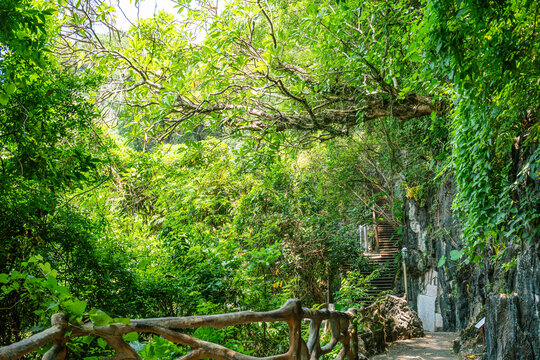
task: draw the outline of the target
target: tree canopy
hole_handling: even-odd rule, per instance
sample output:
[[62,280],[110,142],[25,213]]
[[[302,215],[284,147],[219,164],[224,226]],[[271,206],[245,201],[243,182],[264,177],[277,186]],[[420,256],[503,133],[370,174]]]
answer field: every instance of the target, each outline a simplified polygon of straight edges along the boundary
[[[527,180],[512,173],[512,146],[532,156],[530,162],[535,172],[539,93],[537,25],[539,5],[533,1],[512,1],[488,4],[464,1],[435,1],[426,3],[413,1],[359,3],[355,1],[230,1],[219,11],[202,3],[193,8],[191,2],[178,2],[180,18],[161,12],[151,19],[143,19],[126,32],[115,29],[109,8],[88,4],[85,10],[67,6],[65,10],[70,17],[62,48],[67,63],[84,65],[99,73],[110,74],[114,85],[101,90],[100,99],[124,103],[134,134],[144,134],[145,139],[167,139],[177,128],[192,129],[200,124],[223,132],[260,137],[275,145],[284,141],[279,133],[287,130],[300,135],[295,141],[306,142],[351,134],[378,126],[389,118],[397,118],[401,123],[430,115],[432,128],[442,119],[448,119],[452,156],[448,170],[453,171],[461,191],[455,206],[463,211],[465,236],[472,238],[493,237],[514,210],[523,214],[511,229],[519,232],[523,225],[537,216],[534,202],[517,206],[509,195]],[[92,29],[105,23],[110,31],[106,37]]]

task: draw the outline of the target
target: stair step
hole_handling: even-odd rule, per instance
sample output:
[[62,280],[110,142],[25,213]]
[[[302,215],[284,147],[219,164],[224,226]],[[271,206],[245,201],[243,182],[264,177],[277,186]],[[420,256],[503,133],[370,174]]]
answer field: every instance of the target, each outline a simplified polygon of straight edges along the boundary
[[[396,229],[388,223],[377,224],[376,231],[378,243],[378,249],[372,253],[364,253],[364,255],[373,266],[384,270],[379,277],[370,281],[369,284],[372,288],[366,291],[366,297],[357,300],[369,303],[373,303],[375,297],[384,291],[389,291],[393,290],[395,278],[397,273],[397,268],[399,265],[396,260],[400,251],[400,238],[396,233]],[[365,277],[371,275],[372,271],[361,271],[360,274]],[[350,269],[351,265],[344,265],[343,269]]]
[[379,291],[384,289],[385,290],[393,289],[393,283],[388,283],[384,284],[371,284],[374,286],[374,290],[379,290]]
[[370,258],[371,263],[372,262],[381,263],[390,262],[394,262],[395,258],[392,256],[390,257],[382,257]]

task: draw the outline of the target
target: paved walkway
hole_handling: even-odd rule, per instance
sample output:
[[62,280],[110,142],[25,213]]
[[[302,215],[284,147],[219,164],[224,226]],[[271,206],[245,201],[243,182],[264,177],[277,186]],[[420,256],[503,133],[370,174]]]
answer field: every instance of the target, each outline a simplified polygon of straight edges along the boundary
[[456,333],[446,333],[442,332],[430,333],[426,332],[426,336],[423,338],[404,340],[399,341],[391,345],[388,352],[385,354],[375,356],[370,359],[375,360],[454,360],[459,358],[454,354],[452,350],[453,341],[456,337]]

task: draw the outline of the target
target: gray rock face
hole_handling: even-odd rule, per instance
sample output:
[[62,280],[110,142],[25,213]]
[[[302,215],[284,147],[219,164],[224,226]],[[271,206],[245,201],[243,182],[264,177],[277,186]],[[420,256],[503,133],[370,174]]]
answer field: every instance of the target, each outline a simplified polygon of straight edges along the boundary
[[517,342],[515,341],[521,337],[518,336],[521,331],[517,325],[519,320],[517,316],[518,300],[516,295],[493,294],[488,297],[487,307],[489,311],[486,318],[486,327],[487,349],[488,359],[534,359],[528,350],[523,354],[525,357],[519,356],[522,355],[520,350],[523,346],[522,339]]
[[[517,266],[509,271],[503,270],[499,264],[494,264],[489,261],[489,250],[485,256],[484,266],[463,265],[447,260],[442,267],[436,266],[443,255],[449,260],[451,250],[458,250],[462,247],[460,226],[453,215],[451,206],[456,190],[451,178],[435,192],[427,203],[422,206],[412,199],[405,199],[406,224],[403,234],[404,246],[408,248],[407,268],[409,289],[409,304],[417,311],[424,322],[424,328],[447,331],[462,331],[463,337],[476,337],[477,331],[472,325],[485,314],[486,318],[486,357],[491,360],[540,359],[540,239],[534,239],[521,245],[510,245],[507,250],[507,261],[512,258],[517,258]],[[403,284],[397,284],[396,292],[403,292]]]
[[[409,287],[409,301],[411,305],[419,314],[423,321],[425,330],[458,331],[470,325],[480,311],[485,301],[485,288],[486,278],[483,270],[471,266],[459,268],[455,262],[450,261],[450,251],[459,250],[462,245],[460,225],[453,215],[451,206],[456,192],[455,183],[450,179],[444,183],[430,198],[428,202],[422,206],[413,199],[406,199],[405,203],[406,215],[406,225],[403,233],[404,245],[408,250],[408,257],[406,261]],[[437,266],[439,261],[443,256],[448,259],[442,267]]]
[[526,245],[526,249],[523,254],[519,257],[516,275],[516,288],[518,296],[518,313],[520,317],[519,324],[521,328],[524,342],[529,345],[534,359],[540,359],[540,242]]
[[486,305],[486,347],[488,359],[498,360],[515,359],[540,359],[540,253],[538,244],[525,244],[526,249],[519,257],[517,268],[511,280],[515,280],[515,291],[508,294],[489,294]]

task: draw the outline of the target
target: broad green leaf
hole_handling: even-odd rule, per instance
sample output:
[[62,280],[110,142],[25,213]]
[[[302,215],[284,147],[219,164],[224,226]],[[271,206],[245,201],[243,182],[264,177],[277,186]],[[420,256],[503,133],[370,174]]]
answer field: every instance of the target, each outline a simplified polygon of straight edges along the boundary
[[11,278],[14,279],[21,279],[25,277],[22,273],[16,270],[13,270],[11,273]]
[[66,299],[70,297],[71,296],[70,292],[68,288],[64,286],[58,286],[54,289],[59,293],[61,299]]
[[47,263],[39,264],[39,266],[44,273],[47,274],[51,271],[51,267],[50,263],[46,262]]
[[9,280],[9,275],[4,273],[1,273],[0,276],[0,283],[7,283]]
[[123,335],[123,339],[128,342],[138,341],[138,334],[137,332],[134,332],[130,333]]
[[441,267],[445,264],[446,260],[446,258],[447,257],[443,256],[439,259],[438,265],[437,263],[437,267]]
[[456,261],[460,259],[462,256],[463,252],[461,251],[456,250],[452,250],[450,253],[450,257],[452,261]]
[[104,349],[108,346],[107,341],[100,337],[99,336],[97,340],[98,346],[99,346],[103,349]]
[[28,263],[34,263],[36,262],[43,261],[43,257],[40,255],[34,255],[36,256],[31,256],[28,261]]
[[79,338],[81,342],[82,342],[88,345],[95,339],[95,336],[91,335],[87,336],[84,336],[80,338]]
[[16,90],[16,85],[12,83],[9,83],[5,88],[6,93],[9,95],[13,94]]
[[51,309],[53,309],[57,307],[58,307],[59,303],[57,302],[51,302],[46,309],[47,311]]
[[87,301],[83,301],[75,299],[76,300],[69,300],[65,302],[64,302],[63,306],[69,311],[69,313],[75,316],[80,316],[84,314],[87,305]]
[[112,317],[111,317],[106,313],[101,310],[97,309],[92,309],[89,314],[91,320],[94,324],[96,326],[102,326],[114,323],[114,321]]

